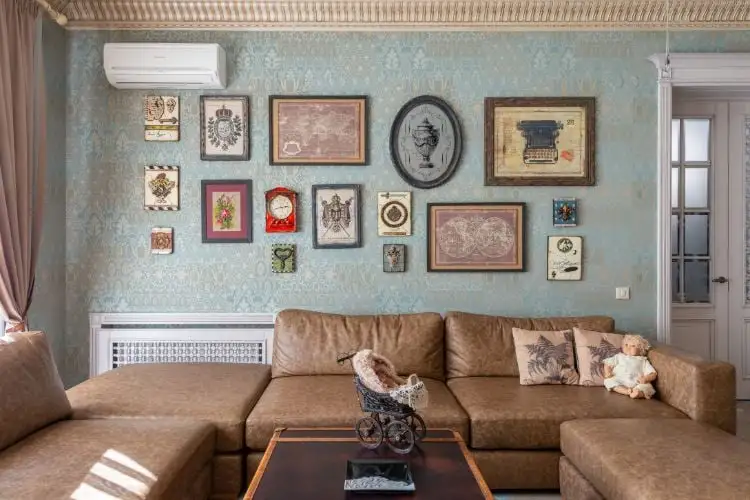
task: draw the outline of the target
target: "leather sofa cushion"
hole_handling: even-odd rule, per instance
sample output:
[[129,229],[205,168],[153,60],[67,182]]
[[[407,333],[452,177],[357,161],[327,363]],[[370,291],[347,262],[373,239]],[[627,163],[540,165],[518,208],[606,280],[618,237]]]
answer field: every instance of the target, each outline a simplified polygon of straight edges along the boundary
[[24,332],[0,337],[0,450],[4,449],[37,430],[49,424],[67,417],[72,411],[45,335],[41,332]]
[[272,377],[299,375],[343,375],[353,373],[349,363],[338,364],[336,358],[340,353],[369,348],[391,360],[400,374],[406,375],[416,373],[421,377],[444,380],[444,322],[438,313],[427,313],[400,315],[354,316],[330,314],[299,310],[284,310],[277,315],[274,336],[274,347],[272,369]]
[[634,400],[619,394],[611,393],[600,387],[568,386],[554,385],[520,386],[518,378],[506,377],[454,378],[448,381],[448,386],[470,417],[471,447],[479,449],[543,449],[554,450],[560,448],[560,423],[570,420],[584,418],[686,418],[684,414],[657,400]]
[[[166,419],[160,420],[124,420],[65,421],[46,427],[0,453],[0,499],[63,499],[100,498],[89,491],[88,495],[70,497],[81,486],[81,494],[92,488],[124,500],[137,498],[171,500],[183,500],[200,473],[211,460],[215,441],[215,430],[210,424]],[[140,482],[146,493],[140,498],[122,488],[123,481],[111,469]]]
[[88,380],[69,390],[68,395],[73,408],[73,419],[133,417],[149,418],[158,417],[180,417],[214,424],[217,429],[217,450],[224,452],[244,450],[244,426],[247,416],[270,380],[270,369],[267,365],[220,363],[171,363],[167,364],[138,364],[121,367]]
[[461,312],[448,312],[445,319],[446,336],[446,362],[447,378],[483,376],[519,376],[512,331],[513,328],[528,330],[551,331],[568,330],[574,327],[601,332],[612,332],[614,328],[614,321],[611,317],[599,316],[544,318],[519,318],[473,314]]
[[675,420],[612,419],[608,420],[580,420],[564,423],[561,427],[562,452],[604,498],[627,500],[659,500],[686,499],[697,500],[750,498],[750,444],[715,427],[689,420]]
[[[336,375],[332,376],[308,376],[286,377],[273,379],[248,418],[246,428],[246,443],[251,450],[265,450],[276,427],[336,427],[351,428],[354,437],[354,426],[357,420],[363,416],[357,397],[352,376]],[[449,428],[458,431],[466,441],[468,434],[468,417],[443,382],[430,379],[423,379],[429,393],[429,407],[419,413],[424,419],[429,433],[429,428]]]

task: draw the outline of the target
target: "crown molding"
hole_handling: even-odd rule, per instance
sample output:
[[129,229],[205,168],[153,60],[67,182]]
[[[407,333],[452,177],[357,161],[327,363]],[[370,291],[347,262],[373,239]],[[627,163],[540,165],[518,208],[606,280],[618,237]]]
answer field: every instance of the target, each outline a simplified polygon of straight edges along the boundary
[[614,0],[334,0],[320,1],[298,0],[187,0],[49,0],[50,7],[66,17],[68,29],[202,29],[368,31],[491,30],[529,30],[664,29],[667,6],[670,2],[670,29],[735,29],[750,28],[750,0]]

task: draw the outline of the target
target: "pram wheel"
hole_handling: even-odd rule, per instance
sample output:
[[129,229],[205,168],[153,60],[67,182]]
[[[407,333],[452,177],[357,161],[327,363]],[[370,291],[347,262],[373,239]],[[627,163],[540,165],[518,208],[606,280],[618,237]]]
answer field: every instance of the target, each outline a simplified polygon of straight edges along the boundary
[[390,449],[399,454],[407,454],[413,449],[415,442],[415,436],[413,431],[405,421],[399,420],[394,420],[385,427],[385,440]]
[[375,449],[379,447],[383,440],[383,429],[379,422],[371,417],[367,416],[358,420],[355,426],[356,432],[361,445],[369,449]]
[[406,417],[406,421],[409,426],[413,432],[417,442],[421,442],[426,436],[427,432],[425,423],[421,416],[417,413],[413,413]]

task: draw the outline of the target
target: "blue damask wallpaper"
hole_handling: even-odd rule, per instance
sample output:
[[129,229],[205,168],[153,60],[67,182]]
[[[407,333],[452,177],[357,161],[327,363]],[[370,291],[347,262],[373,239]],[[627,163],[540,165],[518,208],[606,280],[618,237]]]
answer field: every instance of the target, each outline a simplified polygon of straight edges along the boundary
[[[663,34],[631,32],[487,33],[98,32],[80,31],[68,35],[66,262],[67,271],[66,382],[83,380],[88,370],[88,313],[107,311],[149,312],[214,311],[274,312],[289,307],[356,313],[464,310],[509,315],[610,314],[620,327],[652,334],[655,322],[656,71],[646,57],[663,49]],[[102,67],[102,46],[107,41],[220,42],[228,54],[229,92],[251,95],[251,160],[247,162],[201,162],[199,157],[198,92],[181,91],[181,139],[179,143],[146,143],[143,139],[142,91],[118,91],[107,84]],[[487,96],[595,96],[597,100],[597,187],[483,187],[483,99]],[[414,236],[398,240],[377,237],[376,191],[409,189],[391,165],[388,148],[389,127],[401,104],[422,93],[444,97],[459,114],[465,137],[464,156],[456,174],[448,184],[429,191],[413,190]],[[268,94],[365,94],[371,97],[370,143],[372,163],[367,167],[268,166]],[[528,273],[426,273],[425,204],[439,201],[527,201]],[[364,187],[364,247],[350,250],[312,250],[310,191],[317,183],[358,183]],[[201,244],[200,179],[249,178],[253,180],[253,244]],[[181,210],[172,214],[143,211],[143,165],[172,164],[181,166]],[[556,234],[584,235],[584,279],[580,282],[546,281],[546,236]],[[301,232],[289,235],[266,235],[263,231],[263,191],[282,185],[300,192]],[[750,36],[743,32],[677,34],[673,39],[676,50],[750,50]],[[579,228],[552,228],[551,207],[553,197],[578,197],[580,214]],[[271,274],[270,253],[271,243],[297,243],[299,268],[295,274]],[[408,245],[407,273],[383,273],[381,247],[389,241]],[[174,226],[175,254],[157,257],[149,253],[149,231],[154,226]],[[631,301],[615,301],[615,286],[631,286]]]

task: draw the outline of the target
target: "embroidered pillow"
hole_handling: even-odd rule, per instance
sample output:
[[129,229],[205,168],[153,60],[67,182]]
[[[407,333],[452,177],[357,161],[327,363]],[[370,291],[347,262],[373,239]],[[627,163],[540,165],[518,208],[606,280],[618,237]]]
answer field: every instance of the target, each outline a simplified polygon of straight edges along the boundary
[[535,331],[512,328],[521,385],[562,384],[572,385],[577,384],[579,378],[574,366],[573,335],[572,330],[556,331]]
[[580,377],[579,385],[590,386],[603,386],[603,372],[603,360],[620,353],[624,335],[609,333],[602,333],[574,328],[574,336],[577,366]]

